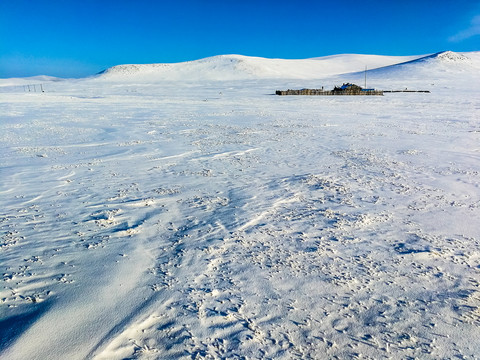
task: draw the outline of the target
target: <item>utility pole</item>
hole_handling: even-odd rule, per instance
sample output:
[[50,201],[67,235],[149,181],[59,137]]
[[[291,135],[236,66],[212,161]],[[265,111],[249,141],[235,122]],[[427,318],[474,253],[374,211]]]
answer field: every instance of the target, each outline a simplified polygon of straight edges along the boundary
[[367,86],[367,66],[365,66],[365,81],[364,85],[365,85],[364,87],[366,90]]

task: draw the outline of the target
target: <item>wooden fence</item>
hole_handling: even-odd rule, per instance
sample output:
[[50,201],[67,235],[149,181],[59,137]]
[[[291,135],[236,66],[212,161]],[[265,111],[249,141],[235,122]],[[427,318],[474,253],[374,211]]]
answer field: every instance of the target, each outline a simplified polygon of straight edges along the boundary
[[430,93],[430,91],[428,90],[385,90],[382,92],[389,93],[396,93],[400,92],[413,93]]
[[295,90],[290,89],[286,90],[276,90],[275,94],[283,96],[284,95],[318,95],[322,96],[343,95],[383,95],[383,91],[379,90],[352,91],[347,90],[337,91],[333,90],[313,89],[305,89]]

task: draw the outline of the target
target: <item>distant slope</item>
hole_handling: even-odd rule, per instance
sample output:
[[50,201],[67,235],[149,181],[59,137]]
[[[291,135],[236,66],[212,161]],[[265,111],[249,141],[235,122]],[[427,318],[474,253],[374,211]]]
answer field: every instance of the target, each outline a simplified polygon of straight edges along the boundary
[[[416,58],[411,60],[367,70],[367,87],[386,90],[402,90],[407,89],[411,90],[450,91],[458,91],[461,89],[480,89],[480,52],[475,52],[457,53],[449,51],[445,51]],[[352,82],[364,86],[365,78],[365,72],[363,68],[362,70],[336,77],[337,82]]]
[[422,56],[391,56],[369,55],[343,54],[318,58],[297,60],[277,59],[270,59],[237,55],[220,55],[199,60],[179,63],[164,64],[119,65],[108,69],[99,74],[99,79],[111,81],[133,81],[144,82],[167,81],[234,80],[253,79],[317,79],[345,73],[350,73],[364,69],[365,67],[372,68],[381,67],[422,58]]
[[440,77],[445,77],[459,76],[459,74],[470,74],[474,75],[480,73],[480,52],[461,53],[457,53],[450,51],[445,51],[433,54],[408,61],[373,69],[368,72],[369,76],[388,78],[405,78],[412,77],[417,78],[434,79]]
[[[446,51],[429,55],[397,56],[343,54],[307,59],[271,59],[238,55],[219,55],[198,60],[178,63],[140,64],[120,65],[109,68],[94,76],[84,79],[90,81],[102,81],[122,83],[153,83],[165,81],[195,82],[270,79],[279,79],[312,80],[329,78],[333,81],[357,82],[362,85],[366,67],[368,71],[368,79],[378,81],[371,86],[384,86],[391,80],[416,80],[433,82],[436,78],[455,79],[462,73],[465,81],[470,76],[474,79],[478,79],[480,72],[480,52],[457,53]],[[17,86],[65,80],[58,78],[43,76],[23,78],[0,79],[0,87]]]
[[39,75],[41,76],[26,77],[22,78],[12,78],[0,79],[0,87],[7,86],[18,86],[38,84],[49,82],[55,82],[64,80],[64,79],[56,77],[49,76],[43,75]]

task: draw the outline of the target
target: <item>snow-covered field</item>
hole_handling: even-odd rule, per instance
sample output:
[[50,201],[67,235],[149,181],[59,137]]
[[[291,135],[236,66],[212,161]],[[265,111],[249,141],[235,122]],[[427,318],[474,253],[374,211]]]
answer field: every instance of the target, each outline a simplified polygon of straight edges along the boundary
[[[310,60],[280,60],[227,56],[174,65],[121,66],[83,80],[42,81],[45,93],[18,91],[28,80],[0,80],[0,203],[0,359],[356,359],[407,359],[480,358],[480,53],[446,53],[427,58],[344,55]],[[331,87],[349,81],[363,86],[365,65],[369,70],[367,86],[382,89],[428,90],[432,93],[393,93],[382,96],[274,96],[275,89]]]

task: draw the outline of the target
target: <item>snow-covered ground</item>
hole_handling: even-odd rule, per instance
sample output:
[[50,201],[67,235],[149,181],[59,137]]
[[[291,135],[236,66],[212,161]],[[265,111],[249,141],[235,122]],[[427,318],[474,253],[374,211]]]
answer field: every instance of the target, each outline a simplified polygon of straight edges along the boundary
[[[444,53],[429,57],[393,57],[347,55],[305,60],[279,60],[226,56],[173,65],[120,66],[88,79],[43,82],[45,93],[24,92],[11,86],[29,81],[1,80],[0,115],[0,275],[0,359],[228,359],[480,358],[480,298],[480,53]],[[427,90],[432,93],[393,93],[382,96],[274,96],[275,89],[332,87],[348,81],[363,85],[365,65],[368,69],[369,88]]]

